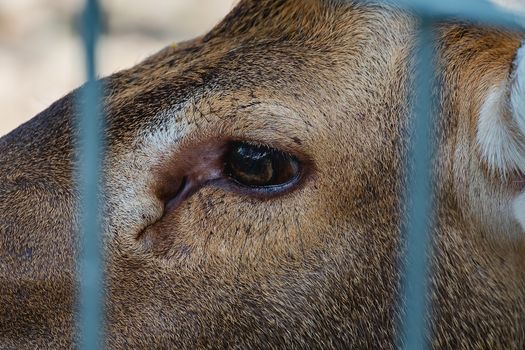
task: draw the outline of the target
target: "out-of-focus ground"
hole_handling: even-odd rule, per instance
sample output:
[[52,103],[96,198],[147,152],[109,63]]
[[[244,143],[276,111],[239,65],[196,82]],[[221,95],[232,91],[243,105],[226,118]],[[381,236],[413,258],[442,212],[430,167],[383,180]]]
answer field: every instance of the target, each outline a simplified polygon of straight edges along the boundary
[[[74,88],[82,84],[84,77],[84,61],[82,45],[76,31],[76,19],[83,6],[84,0],[0,0],[0,137],[23,122],[29,119]],[[139,62],[151,54],[172,43],[191,38],[204,33],[220,20],[236,4],[235,0],[101,0],[105,15],[105,32],[100,40],[98,59],[98,69],[101,76],[129,67]]]

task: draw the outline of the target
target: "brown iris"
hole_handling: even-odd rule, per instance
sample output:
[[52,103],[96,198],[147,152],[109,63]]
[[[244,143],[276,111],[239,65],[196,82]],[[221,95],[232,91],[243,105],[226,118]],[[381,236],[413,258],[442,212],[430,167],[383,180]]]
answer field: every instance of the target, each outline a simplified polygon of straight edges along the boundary
[[292,156],[278,150],[263,146],[259,146],[241,142],[233,142],[226,155],[224,166],[225,174],[238,183],[245,186],[252,187],[266,187],[283,185],[289,183],[297,177],[299,168],[297,160]]

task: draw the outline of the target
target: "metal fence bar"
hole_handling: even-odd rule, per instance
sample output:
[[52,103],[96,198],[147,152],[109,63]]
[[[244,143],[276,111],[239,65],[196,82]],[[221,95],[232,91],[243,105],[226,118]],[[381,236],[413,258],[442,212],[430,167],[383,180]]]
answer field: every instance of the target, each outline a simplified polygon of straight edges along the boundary
[[421,18],[421,22],[416,45],[414,53],[416,57],[416,70],[413,79],[413,89],[412,96],[413,106],[411,124],[411,143],[406,161],[408,172],[408,179],[406,191],[407,204],[406,225],[405,235],[407,247],[402,285],[403,297],[402,301],[404,318],[398,344],[402,348],[408,350],[424,350],[426,346],[427,325],[426,314],[427,309],[428,261],[428,245],[432,206],[431,179],[432,129],[433,122],[432,113],[433,58],[433,35],[432,31],[433,21],[429,18]]
[[79,139],[77,154],[79,161],[77,174],[79,186],[81,216],[80,220],[79,235],[80,244],[78,265],[79,277],[79,298],[77,302],[79,307],[79,313],[77,322],[78,336],[78,348],[83,349],[98,349],[103,347],[103,309],[104,301],[103,280],[104,270],[103,265],[101,237],[99,182],[102,171],[102,159],[103,146],[102,127],[103,121],[100,102],[101,90],[100,84],[96,79],[96,62],[95,58],[96,46],[99,30],[99,8],[97,0],[87,0],[83,14],[81,24],[86,63],[87,82],[80,91],[78,131]]
[[387,3],[389,3],[397,7],[401,7],[425,17],[450,18],[482,22],[491,25],[503,26],[512,29],[517,29],[522,28],[525,21],[525,13],[514,13],[486,0],[383,0]]

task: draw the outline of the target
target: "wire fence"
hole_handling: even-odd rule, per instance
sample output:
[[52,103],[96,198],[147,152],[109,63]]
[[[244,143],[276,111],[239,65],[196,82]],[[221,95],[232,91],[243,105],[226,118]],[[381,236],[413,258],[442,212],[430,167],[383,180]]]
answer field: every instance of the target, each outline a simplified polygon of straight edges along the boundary
[[[407,250],[402,276],[402,319],[399,326],[398,348],[410,350],[421,350],[427,348],[428,325],[427,320],[427,291],[429,231],[432,214],[431,193],[432,112],[433,60],[433,25],[438,21],[450,18],[473,21],[510,28],[522,28],[523,19],[485,0],[383,0],[386,3],[412,11],[420,18],[417,43],[414,50],[417,54],[417,73],[413,79],[417,88],[413,93],[414,115],[407,167],[408,173],[406,228],[404,234]],[[78,123],[78,163],[77,174],[79,180],[80,206],[81,211],[78,266],[80,286],[78,299],[79,313],[77,321],[79,349],[100,349],[104,347],[104,272],[101,224],[101,211],[100,190],[102,167],[104,118],[102,114],[101,87],[96,78],[95,52],[100,25],[98,0],[87,0],[82,19],[82,31],[86,60],[87,84],[81,89],[81,100],[78,104],[80,117]]]

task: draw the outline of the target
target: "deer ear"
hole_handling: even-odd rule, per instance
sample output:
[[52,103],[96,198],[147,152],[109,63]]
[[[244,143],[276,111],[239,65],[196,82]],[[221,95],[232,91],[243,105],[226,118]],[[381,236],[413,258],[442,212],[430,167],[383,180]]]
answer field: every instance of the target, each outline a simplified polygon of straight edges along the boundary
[[[521,154],[524,155],[525,143],[525,41],[518,51],[515,59],[513,81],[511,82],[510,95],[510,107],[513,122],[515,123],[517,131],[520,135],[516,138],[520,141],[519,145]],[[514,216],[521,225],[524,231],[525,229],[525,191],[522,189],[522,193],[514,200],[513,207]],[[523,187],[525,187],[525,163],[522,155],[521,162],[518,168],[520,172],[520,178],[523,183]]]
[[509,80],[501,82],[490,89],[480,109],[478,122],[477,141],[483,158],[490,170],[505,177],[511,174],[525,174],[525,44],[517,52],[513,66],[513,70]]
[[520,225],[523,232],[525,232],[525,43],[523,43],[514,56],[514,62],[510,62],[511,72],[507,74],[508,78],[502,79],[488,89],[479,110],[476,139],[483,163],[487,166],[491,173],[500,176],[503,180],[518,184],[518,188],[514,187],[510,188],[513,198],[511,199],[512,215]]

